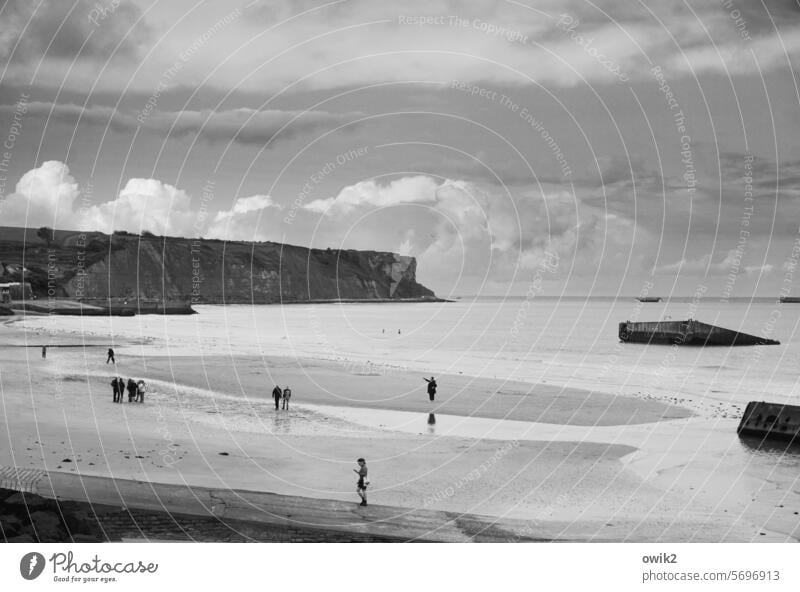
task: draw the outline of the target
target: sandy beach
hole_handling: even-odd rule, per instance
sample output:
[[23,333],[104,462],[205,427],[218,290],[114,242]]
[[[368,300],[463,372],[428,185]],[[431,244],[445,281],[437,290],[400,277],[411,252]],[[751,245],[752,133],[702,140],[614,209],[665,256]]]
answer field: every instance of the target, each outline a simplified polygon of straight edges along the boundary
[[[456,374],[436,376],[441,388],[435,402],[428,401],[421,373],[376,371],[337,362],[273,356],[179,356],[148,355],[148,341],[116,343],[118,375],[148,381],[146,403],[113,405],[110,381],[115,371],[104,359],[108,342],[99,337],[30,334],[11,321],[0,325],[0,388],[2,392],[0,465],[168,483],[249,490],[356,502],[354,460],[363,455],[370,466],[370,503],[525,519],[548,525],[550,533],[580,524],[589,539],[671,541],[783,541],[798,537],[797,493],[764,486],[770,478],[755,462],[746,467],[728,453],[736,445],[734,409],[703,416],[690,407],[652,398],[622,396],[547,385],[496,381]],[[274,383],[291,386],[294,394],[289,411],[276,411],[269,394]],[[51,344],[46,360],[39,353],[44,338]]]

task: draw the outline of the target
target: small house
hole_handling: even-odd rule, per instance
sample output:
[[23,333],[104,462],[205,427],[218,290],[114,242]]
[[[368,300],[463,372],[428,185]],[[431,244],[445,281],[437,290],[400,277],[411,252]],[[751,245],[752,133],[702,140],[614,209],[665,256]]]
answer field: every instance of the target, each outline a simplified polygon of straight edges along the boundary
[[0,304],[7,304],[14,300],[30,300],[33,296],[30,283],[26,282],[9,282],[7,283],[0,283]]

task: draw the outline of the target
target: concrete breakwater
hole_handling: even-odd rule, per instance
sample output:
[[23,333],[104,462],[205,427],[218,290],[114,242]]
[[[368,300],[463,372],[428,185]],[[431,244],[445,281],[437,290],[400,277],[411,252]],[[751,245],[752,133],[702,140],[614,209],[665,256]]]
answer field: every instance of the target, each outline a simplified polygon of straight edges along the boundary
[[619,338],[622,342],[645,343],[673,345],[712,346],[779,345],[779,341],[747,334],[690,319],[685,321],[631,322],[627,321],[619,323]]
[[93,302],[80,301],[64,299],[51,299],[49,300],[12,302],[8,308],[14,313],[41,315],[76,316],[132,316],[144,314],[177,315],[196,314],[189,302],[151,302],[137,301],[129,302],[100,300]]
[[751,401],[747,406],[737,430],[739,436],[754,436],[768,439],[789,440],[800,444],[800,406]]

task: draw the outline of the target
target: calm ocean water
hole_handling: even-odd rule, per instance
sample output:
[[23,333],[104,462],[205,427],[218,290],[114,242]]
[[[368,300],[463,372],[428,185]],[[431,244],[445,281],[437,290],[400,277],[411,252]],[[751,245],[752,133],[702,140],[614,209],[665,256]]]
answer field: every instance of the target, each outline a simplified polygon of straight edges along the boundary
[[[712,400],[742,402],[758,399],[800,403],[800,338],[798,334],[800,304],[779,304],[772,300],[718,302],[688,299],[643,304],[633,299],[508,299],[486,298],[448,303],[347,304],[266,306],[233,305],[196,307],[200,314],[189,317],[79,318],[72,317],[30,318],[23,323],[30,328],[103,334],[113,338],[155,338],[141,353],[224,355],[251,354],[286,355],[376,363],[385,372],[410,370],[436,374],[453,373],[590,388],[611,393],[683,394]],[[620,343],[616,335],[619,321],[690,318],[780,340],[780,346],[698,348]]]

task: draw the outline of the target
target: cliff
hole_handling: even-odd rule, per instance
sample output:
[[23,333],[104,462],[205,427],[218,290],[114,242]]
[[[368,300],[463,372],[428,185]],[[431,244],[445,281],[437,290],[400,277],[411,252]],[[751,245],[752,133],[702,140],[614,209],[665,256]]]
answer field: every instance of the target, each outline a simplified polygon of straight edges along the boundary
[[313,249],[270,242],[260,243],[221,241],[120,233],[109,235],[97,232],[53,231],[0,226],[0,281],[28,281],[39,298],[48,296],[92,301],[114,299],[170,302],[187,301],[194,303],[252,303],[303,302],[325,300],[373,300],[436,299],[434,293],[416,281],[416,259],[387,252]]

